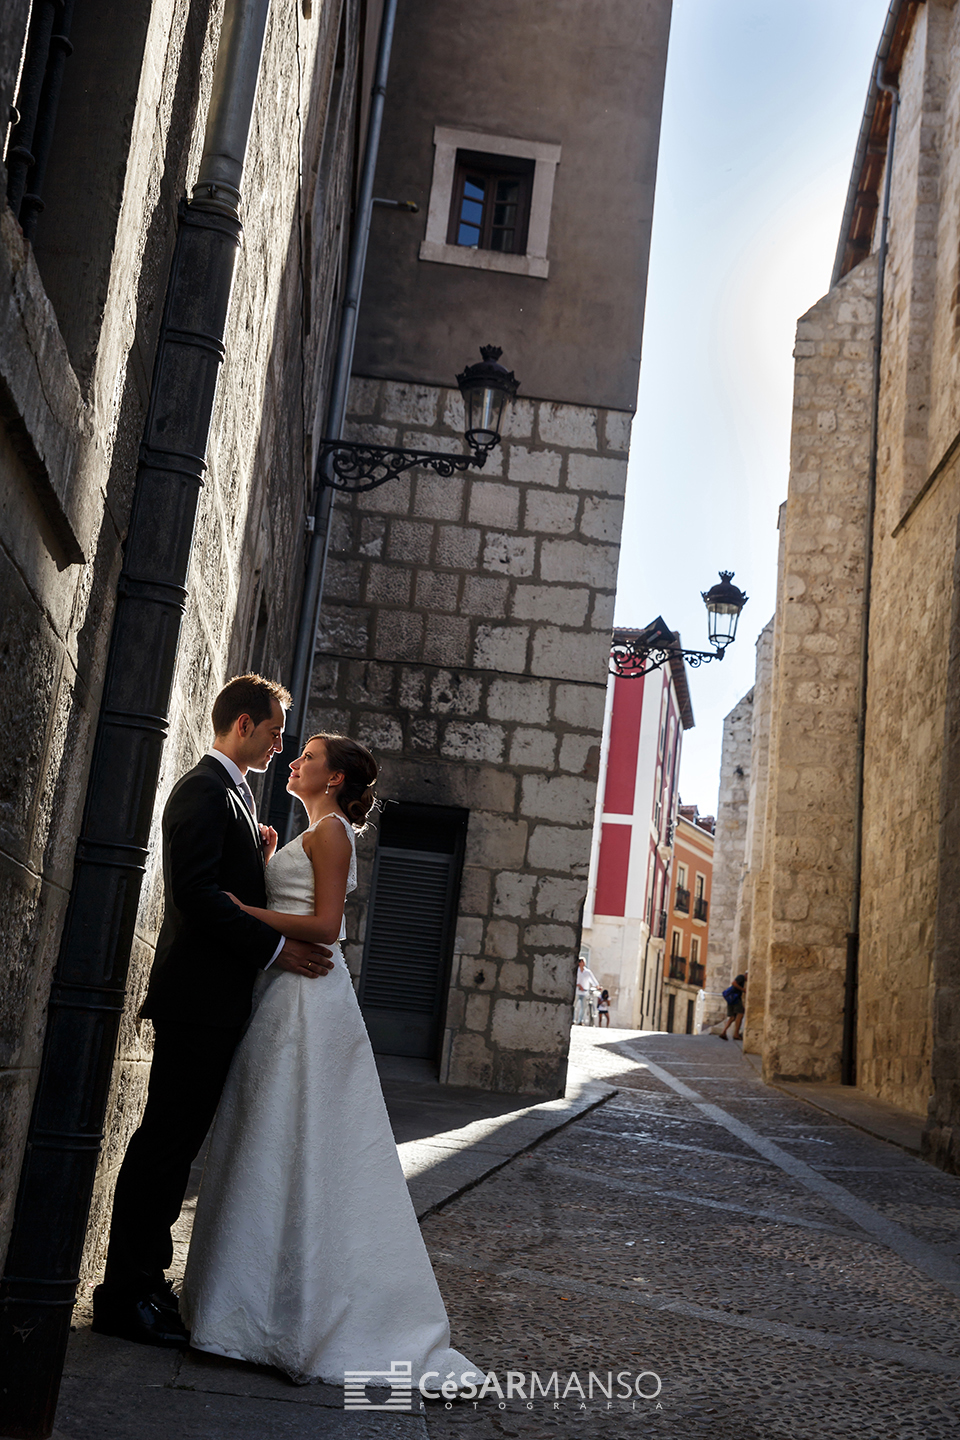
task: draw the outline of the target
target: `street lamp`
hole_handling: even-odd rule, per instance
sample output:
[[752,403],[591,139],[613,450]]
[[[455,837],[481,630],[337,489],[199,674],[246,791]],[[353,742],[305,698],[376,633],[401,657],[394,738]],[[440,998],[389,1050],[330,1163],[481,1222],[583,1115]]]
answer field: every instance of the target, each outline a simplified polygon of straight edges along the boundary
[[502,412],[507,399],[514,399],[519,381],[498,362],[502,352],[499,347],[484,345],[481,349],[482,361],[469,366],[456,378],[464,402],[466,421],[465,433],[468,444],[475,449],[482,449],[484,454],[499,441]]
[[320,440],[317,455],[321,483],[341,491],[360,492],[376,488],[411,468],[428,468],[445,477],[473,467],[482,468],[490,451],[500,440],[500,425],[505,402],[516,395],[519,383],[514,375],[498,363],[502,350],[495,346],[482,346],[482,361],[467,367],[456,379],[463,399],[466,422],[464,435],[472,453],[464,454],[384,446],[326,438]]
[[734,642],[739,615],[748,599],[744,593],[731,583],[734,572],[720,571],[720,582],[701,594],[708,612],[708,638],[718,651],[717,658],[721,658],[726,646]]
[[621,678],[634,678],[658,669],[674,657],[681,657],[694,668],[714,659],[722,660],[727,646],[734,642],[739,614],[749,598],[731,582],[734,572],[720,571],[720,582],[701,594],[708,613],[708,638],[716,649],[706,652],[681,649],[676,632],[671,631],[660,616],[628,641],[613,644],[611,651],[611,673]]

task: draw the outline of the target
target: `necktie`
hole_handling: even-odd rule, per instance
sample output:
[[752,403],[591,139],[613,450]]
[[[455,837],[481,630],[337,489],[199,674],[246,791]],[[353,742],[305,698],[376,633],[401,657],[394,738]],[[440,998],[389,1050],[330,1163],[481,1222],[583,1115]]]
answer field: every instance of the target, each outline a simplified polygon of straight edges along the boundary
[[254,798],[252,792],[244,778],[241,778],[238,782],[238,788],[243,799],[250,811],[255,821],[256,819],[256,808]]

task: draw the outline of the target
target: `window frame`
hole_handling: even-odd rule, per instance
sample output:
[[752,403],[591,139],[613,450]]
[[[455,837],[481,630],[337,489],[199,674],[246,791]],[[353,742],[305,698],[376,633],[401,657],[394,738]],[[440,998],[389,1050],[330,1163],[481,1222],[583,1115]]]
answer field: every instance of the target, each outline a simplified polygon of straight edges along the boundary
[[[424,239],[420,244],[419,256],[421,260],[546,279],[549,273],[548,249],[551,213],[556,170],[561,158],[561,145],[444,127],[434,127],[434,166]],[[534,162],[525,253],[512,253],[467,247],[449,243],[449,228],[457,166],[457,151],[462,151]]]
[[[447,238],[447,243],[460,249],[487,250],[499,255],[525,255],[526,249],[534,168],[532,162],[469,151],[458,150],[451,201]],[[511,178],[520,181],[520,193],[517,204],[517,216],[514,228],[522,244],[510,251],[496,249],[489,242],[492,237],[494,208],[496,203],[495,188],[498,182]],[[481,228],[481,240],[477,247],[464,246],[456,239],[462,220],[461,210],[465,186],[471,171],[484,177],[484,212]]]

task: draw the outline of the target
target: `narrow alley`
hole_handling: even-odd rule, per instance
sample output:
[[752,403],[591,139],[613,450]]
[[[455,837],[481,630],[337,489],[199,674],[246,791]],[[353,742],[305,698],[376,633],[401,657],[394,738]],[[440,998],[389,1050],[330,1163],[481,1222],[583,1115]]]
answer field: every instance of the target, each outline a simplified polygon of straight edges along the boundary
[[[436,1142],[437,1165],[457,1162],[461,1186],[424,1217],[423,1227],[458,1345],[499,1384],[477,1401],[431,1402],[403,1413],[343,1410],[343,1391],[325,1386],[294,1387],[274,1373],[209,1357],[154,1351],[93,1335],[80,1321],[68,1360],[56,1433],[65,1440],[190,1440],[331,1436],[490,1440],[562,1435],[704,1437],[714,1440],[943,1440],[956,1435],[960,1393],[960,1182],[895,1146],[762,1083],[748,1057],[713,1038],[574,1028],[570,1087],[580,1096],[568,1123],[536,1140],[536,1115],[512,1118],[503,1096],[491,1130],[472,1146],[462,1113]],[[422,1137],[413,1195],[428,1195]],[[403,1107],[403,1086],[395,1079],[386,1087],[392,1110]],[[516,1154],[495,1141],[509,1131]],[[621,1398],[638,1376],[639,1395]]]

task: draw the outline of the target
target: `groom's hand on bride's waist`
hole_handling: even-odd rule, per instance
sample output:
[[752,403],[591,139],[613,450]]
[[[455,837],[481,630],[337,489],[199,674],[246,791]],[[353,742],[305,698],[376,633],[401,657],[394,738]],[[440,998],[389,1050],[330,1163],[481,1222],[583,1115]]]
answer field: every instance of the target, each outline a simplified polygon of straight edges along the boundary
[[309,978],[327,974],[333,968],[332,951],[326,947],[288,938],[279,954],[273,962],[272,968],[277,968]]

